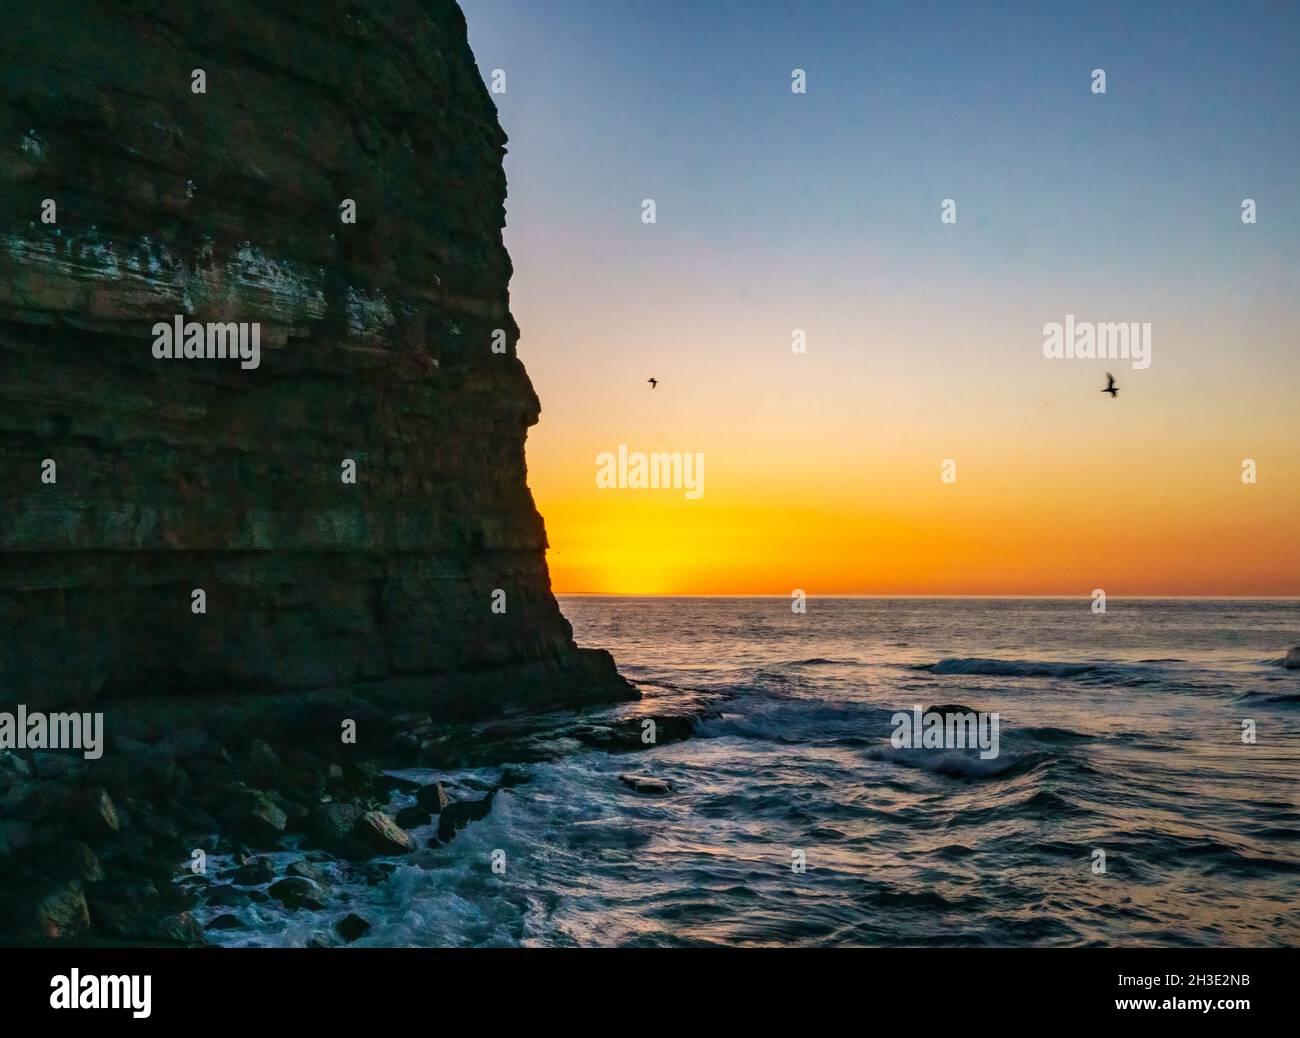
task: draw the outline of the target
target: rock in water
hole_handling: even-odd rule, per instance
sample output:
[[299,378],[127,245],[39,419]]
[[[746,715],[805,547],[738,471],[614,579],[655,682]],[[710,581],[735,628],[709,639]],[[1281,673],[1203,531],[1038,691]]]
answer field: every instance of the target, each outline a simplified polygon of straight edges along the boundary
[[[507,699],[637,698],[605,651],[578,649],[548,585],[543,524],[526,486],[525,437],[540,405],[514,349],[519,332],[509,310],[510,260],[503,245],[505,137],[467,41],[465,20],[454,0],[328,0],[290,5],[65,2],[5,5],[0,22],[0,394],[6,489],[0,500],[0,615],[0,705],[21,689],[28,707],[60,709],[134,691],[341,691],[435,714],[493,712]],[[487,608],[496,588],[508,595],[505,612]],[[240,709],[272,709],[261,694]]]
[[363,814],[356,827],[356,835],[359,840],[376,853],[386,855],[409,853],[415,849],[410,837],[400,828],[392,818],[380,811],[370,811]]
[[1288,651],[1287,655],[1284,660],[1284,666],[1288,669],[1300,669],[1300,647],[1294,647]]
[[427,810],[430,814],[440,814],[445,807],[451,803],[440,781],[431,785],[422,787],[416,794],[416,801],[420,808]]
[[456,832],[471,822],[483,819],[490,813],[495,795],[495,789],[479,800],[451,802],[444,807],[439,817],[438,839],[445,842],[451,839]]
[[346,943],[351,943],[359,939],[371,930],[371,924],[362,917],[354,913],[349,913],[335,925],[335,930]]
[[272,897],[282,902],[287,908],[302,908],[319,909],[323,906],[325,891],[321,885],[311,880],[297,876],[291,876],[280,880],[269,887],[268,892]]
[[656,795],[665,795],[672,791],[671,784],[665,780],[650,776],[626,774],[621,774],[618,779],[627,786],[637,792]]

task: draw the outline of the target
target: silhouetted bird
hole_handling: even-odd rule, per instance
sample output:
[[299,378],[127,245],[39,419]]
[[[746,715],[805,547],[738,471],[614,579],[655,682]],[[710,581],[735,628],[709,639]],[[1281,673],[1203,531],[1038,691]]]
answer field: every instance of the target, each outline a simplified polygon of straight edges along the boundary
[[1108,393],[1115,399],[1119,391],[1116,385],[1115,380],[1112,374],[1107,373],[1108,382],[1107,387],[1102,390],[1103,393]]
[[657,379],[653,378],[648,379],[648,383],[652,386],[652,390],[657,387]]

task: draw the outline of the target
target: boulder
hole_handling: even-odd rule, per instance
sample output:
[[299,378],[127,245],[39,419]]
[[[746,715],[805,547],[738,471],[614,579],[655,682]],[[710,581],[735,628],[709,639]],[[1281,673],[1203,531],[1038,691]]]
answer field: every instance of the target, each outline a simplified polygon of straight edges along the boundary
[[240,827],[243,835],[251,842],[262,846],[274,845],[285,832],[288,822],[287,815],[268,794],[261,793],[254,796],[242,817]]
[[396,816],[396,822],[402,829],[411,829],[428,824],[432,816],[429,810],[416,805],[399,810]]
[[335,849],[344,843],[352,833],[363,812],[358,803],[346,801],[326,801],[312,806],[307,821],[307,828],[310,835],[321,845],[329,849]]
[[54,939],[76,938],[83,935],[90,929],[90,915],[84,893],[79,883],[72,882],[61,886],[38,902],[35,912],[37,930],[46,937]]
[[377,854],[386,855],[409,853],[415,849],[410,837],[399,827],[393,819],[384,813],[378,810],[365,812],[358,821],[354,833],[357,839]]
[[427,810],[432,814],[439,814],[451,801],[444,789],[441,782],[437,782],[432,785],[421,787],[416,794],[416,802],[418,806]]
[[87,810],[83,813],[87,829],[91,836],[100,836],[107,833],[115,833],[121,830],[121,821],[116,806],[106,790],[99,788],[92,791],[89,796]]
[[318,883],[300,876],[290,876],[278,881],[268,888],[268,893],[291,909],[304,908],[319,910],[323,907],[326,890]]
[[306,859],[301,859],[290,864],[286,870],[286,876],[294,876],[304,878],[323,885],[329,881],[325,872],[317,865]]
[[335,930],[346,943],[351,943],[359,939],[371,930],[371,924],[362,917],[354,913],[349,913],[335,924]]
[[258,858],[247,864],[240,866],[231,875],[232,880],[237,884],[245,886],[254,886],[270,882],[274,879],[276,874],[273,866],[270,861],[264,858]]
[[439,815],[438,839],[444,843],[448,841],[461,829],[471,822],[483,819],[490,813],[495,795],[495,789],[479,800],[457,801],[447,805]]
[[639,793],[654,795],[666,795],[672,791],[672,786],[668,781],[651,776],[628,774],[620,774],[618,779],[625,785]]

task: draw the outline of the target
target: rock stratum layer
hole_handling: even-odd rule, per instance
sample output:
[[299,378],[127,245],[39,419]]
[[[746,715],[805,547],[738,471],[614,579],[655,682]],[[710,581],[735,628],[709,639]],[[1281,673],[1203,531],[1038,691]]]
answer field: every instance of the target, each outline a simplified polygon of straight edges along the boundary
[[[502,699],[635,698],[604,651],[578,649],[549,589],[544,526],[526,486],[524,440],[540,406],[514,348],[518,331],[508,309],[509,257],[503,245],[505,136],[472,57],[461,10],[450,0],[171,3],[167,0],[51,0],[40,5],[7,5],[0,15],[0,480],[0,702],[70,706],[165,692],[355,690],[449,711],[485,711]],[[260,324],[261,365],[244,370],[236,359],[155,359],[153,325],[175,319]],[[193,613],[194,589],[205,591],[206,613]],[[343,222],[345,199],[355,203],[356,223]],[[341,478],[347,459],[356,463],[356,483]],[[504,613],[492,610],[495,590],[504,591]]]

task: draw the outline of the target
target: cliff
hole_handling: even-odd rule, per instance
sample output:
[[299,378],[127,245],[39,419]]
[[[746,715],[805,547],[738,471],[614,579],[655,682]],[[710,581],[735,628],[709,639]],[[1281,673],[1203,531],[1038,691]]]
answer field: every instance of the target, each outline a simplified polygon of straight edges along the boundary
[[[578,649],[549,589],[543,524],[526,485],[524,442],[540,406],[514,348],[519,333],[508,309],[509,258],[503,245],[505,137],[469,50],[463,17],[453,0],[304,0],[284,3],[51,0],[40,5],[7,5],[0,15],[0,503],[0,702],[61,709],[165,693],[310,692],[318,702],[354,697],[456,714],[491,712],[505,702],[636,697],[604,651]],[[258,357],[158,357],[159,327],[180,319],[259,343]]]

